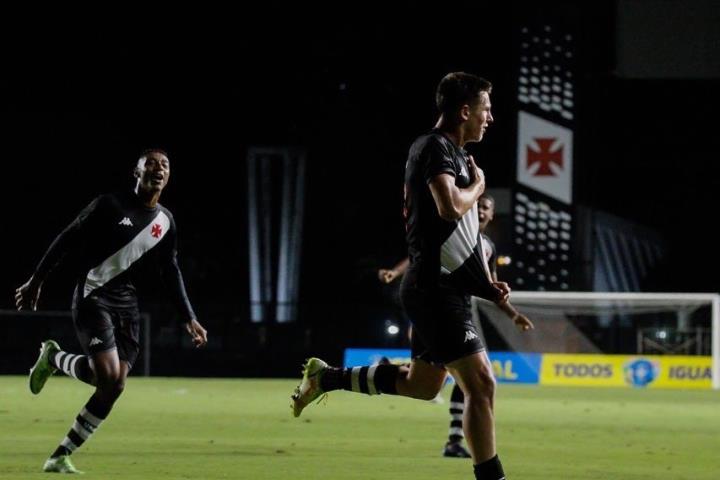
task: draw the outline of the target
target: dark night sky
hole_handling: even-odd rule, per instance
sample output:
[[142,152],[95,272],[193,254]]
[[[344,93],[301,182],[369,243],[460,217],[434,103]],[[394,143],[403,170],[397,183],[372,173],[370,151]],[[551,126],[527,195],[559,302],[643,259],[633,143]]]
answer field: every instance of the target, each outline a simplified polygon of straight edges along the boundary
[[[27,33],[28,43],[15,41],[5,53],[5,75],[0,79],[3,180],[2,275],[0,309],[12,306],[12,289],[26,278],[55,234],[96,194],[128,185],[135,154],[148,145],[162,145],[172,153],[173,177],[163,202],[174,211],[181,231],[183,263],[195,281],[190,293],[205,300],[247,297],[244,158],[251,145],[298,145],[308,149],[308,168],[303,288],[305,300],[342,295],[340,283],[326,280],[349,274],[367,258],[388,260],[402,255],[401,184],[406,151],[413,138],[434,124],[433,91],[444,72],[465,69],[488,77],[496,86],[493,97],[496,122],[483,144],[472,148],[493,187],[511,187],[515,150],[514,34],[521,16],[516,5],[489,8],[463,1],[465,18],[474,18],[478,27],[435,19],[430,8],[419,12],[421,19],[406,18],[400,13],[346,23],[326,22],[290,28],[282,22],[263,22],[264,28],[248,30],[251,19],[244,18],[234,30],[220,24],[195,30],[168,24],[168,30],[96,29],[90,32],[72,31],[60,37],[39,38]],[[681,290],[720,290],[720,283],[710,272],[720,259],[708,228],[716,216],[718,173],[715,139],[720,92],[718,79],[627,79],[616,74],[614,8],[595,7],[575,15],[584,44],[581,86],[582,104],[578,164],[584,173],[575,186],[578,201],[657,229],[675,245],[660,275],[659,288]],[[328,271],[323,281],[306,272]]]

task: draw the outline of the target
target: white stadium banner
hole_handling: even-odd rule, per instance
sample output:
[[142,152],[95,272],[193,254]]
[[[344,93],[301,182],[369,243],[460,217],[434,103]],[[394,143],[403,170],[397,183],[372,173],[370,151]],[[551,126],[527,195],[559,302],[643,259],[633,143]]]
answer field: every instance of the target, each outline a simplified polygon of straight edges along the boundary
[[522,184],[544,194],[568,204],[572,204],[572,170],[573,134],[571,130],[526,112],[519,111],[517,181]]

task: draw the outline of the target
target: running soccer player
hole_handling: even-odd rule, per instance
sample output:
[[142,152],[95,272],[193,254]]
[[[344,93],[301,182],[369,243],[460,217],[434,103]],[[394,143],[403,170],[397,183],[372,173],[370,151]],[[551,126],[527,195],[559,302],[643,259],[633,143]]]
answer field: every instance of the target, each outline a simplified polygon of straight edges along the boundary
[[[451,418],[448,439],[443,449],[443,457],[470,458],[470,454],[463,445],[464,436],[462,419],[464,411],[464,403],[465,397],[460,386],[456,382],[451,393],[449,411]],[[497,282],[497,254],[495,246],[490,237],[485,234],[488,224],[494,219],[495,209],[495,199],[490,195],[484,192],[478,200],[478,209],[479,231],[484,241],[484,255],[490,271],[493,281]],[[379,269],[378,278],[385,283],[390,283],[404,274],[409,264],[409,259],[404,259],[390,269]],[[513,322],[522,325],[533,326],[529,319],[514,309],[508,300],[501,308]]]
[[134,191],[102,195],[93,200],[53,242],[28,281],[17,289],[15,297],[17,309],[36,309],[43,283],[56,265],[62,261],[78,274],[72,304],[72,315],[77,336],[84,351],[84,356],[63,351],[54,340],[42,342],[39,356],[30,373],[29,386],[33,394],[39,394],[48,379],[57,370],[95,387],[95,391],[76,418],[66,436],[44,464],[44,472],[79,473],[70,460],[70,455],[85,443],[107,417],[124,388],[127,377],[139,354],[139,312],[134,278],[158,267],[180,314],[181,321],[197,347],[207,344],[207,332],[197,320],[187,296],[177,259],[175,222],[170,211],[157,202],[170,177],[170,161],[163,150],[155,149],[144,152],[137,162],[134,172],[136,183]]
[[[436,102],[440,116],[435,128],[416,139],[410,149],[405,176],[405,212],[410,263],[401,285],[401,300],[413,324],[412,361],[409,368],[395,365],[379,365],[344,369],[330,367],[321,359],[311,358],[305,363],[303,378],[291,398],[294,416],[299,416],[304,408],[324,393],[339,389],[368,394],[397,394],[425,400],[433,398],[441,388],[449,370],[466,395],[463,424],[477,479],[501,480],[505,476],[495,448],[494,405],[495,380],[479,327],[472,319],[469,296],[474,295],[488,299],[502,306],[508,301],[510,291],[506,283],[493,281],[484,257],[484,241],[479,232],[477,201],[486,188],[484,175],[464,149],[466,143],[479,142],[493,120],[490,101],[491,83],[481,78],[461,71],[444,76],[437,89]],[[530,329],[532,324],[520,323],[519,328]]]

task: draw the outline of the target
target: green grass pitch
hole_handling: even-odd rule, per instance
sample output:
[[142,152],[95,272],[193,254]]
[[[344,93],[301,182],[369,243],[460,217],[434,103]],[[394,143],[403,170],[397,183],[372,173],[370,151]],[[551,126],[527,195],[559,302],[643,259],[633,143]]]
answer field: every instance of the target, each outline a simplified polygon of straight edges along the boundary
[[[288,400],[296,380],[189,379],[131,378],[114,412],[90,441],[72,456],[77,467],[87,472],[85,479],[329,479],[472,479],[470,460],[441,458],[440,454],[448,427],[447,403],[443,405],[389,396],[370,397],[344,392],[332,392],[326,404],[311,405],[299,420],[291,417]],[[711,391],[680,391],[500,386],[496,403],[499,451],[509,480],[554,479],[720,479],[720,393]],[[39,397],[29,394],[24,377],[0,377],[0,480],[47,478],[40,470],[44,460],[64,436],[73,419],[91,393],[91,388],[64,377],[52,377]]]

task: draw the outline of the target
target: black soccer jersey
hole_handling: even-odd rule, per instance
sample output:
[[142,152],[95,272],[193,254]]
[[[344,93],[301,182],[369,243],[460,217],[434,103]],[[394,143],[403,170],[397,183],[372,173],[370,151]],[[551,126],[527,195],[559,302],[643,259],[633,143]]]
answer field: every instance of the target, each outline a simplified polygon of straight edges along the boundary
[[88,205],[77,217],[54,241],[36,269],[35,278],[44,279],[52,268],[63,259],[78,276],[73,303],[75,308],[88,295],[119,307],[132,307],[138,304],[133,278],[158,266],[171,296],[179,311],[181,320],[186,322],[196,317],[187,296],[177,259],[175,222],[169,210],[159,204],[153,208],[145,206],[134,192],[100,195]]
[[449,285],[461,292],[486,298],[493,301],[497,300],[497,291],[492,286],[487,264],[483,252],[483,239],[480,233],[477,206],[475,205],[458,220],[448,221],[441,218],[429,187],[433,178],[441,174],[448,174],[455,177],[455,186],[465,188],[472,184],[466,152],[457,146],[436,128],[427,134],[420,136],[411,147],[406,165],[405,186],[406,239],[408,244],[410,263],[407,275],[423,289]]
[[498,260],[496,248],[494,242],[488,236],[483,233],[481,233],[483,240],[484,253],[484,257],[489,268],[491,274],[491,278],[495,278],[497,274],[497,260]]

